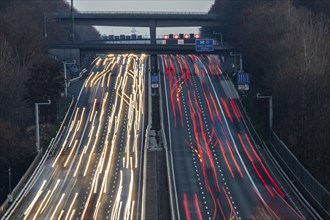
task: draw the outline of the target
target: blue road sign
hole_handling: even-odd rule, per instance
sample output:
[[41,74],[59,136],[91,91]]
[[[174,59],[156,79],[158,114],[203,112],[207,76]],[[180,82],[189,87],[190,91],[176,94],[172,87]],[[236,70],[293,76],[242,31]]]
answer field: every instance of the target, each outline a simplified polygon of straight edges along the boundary
[[159,86],[159,80],[158,75],[152,75],[151,78],[151,88],[158,88]]
[[158,75],[155,76],[154,74],[152,77],[151,75],[151,83],[154,84],[155,83],[159,83]]
[[201,52],[214,51],[214,40],[212,39],[196,39],[195,42],[195,48],[197,52]]
[[247,85],[251,82],[250,81],[249,73],[239,72],[237,75],[237,84],[240,85]]

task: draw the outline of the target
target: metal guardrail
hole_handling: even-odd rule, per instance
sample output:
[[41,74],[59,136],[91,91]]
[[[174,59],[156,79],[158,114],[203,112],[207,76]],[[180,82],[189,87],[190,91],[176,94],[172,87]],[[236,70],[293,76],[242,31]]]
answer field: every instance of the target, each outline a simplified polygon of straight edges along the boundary
[[273,150],[277,153],[280,158],[295,177],[295,181],[300,183],[300,184],[318,204],[324,211],[330,217],[330,193],[310,174],[293,154],[288,148],[282,140],[278,137],[273,130],[271,133],[271,142],[273,145]]
[[264,148],[266,154],[270,160],[274,165],[278,172],[291,190],[292,190],[297,197],[297,198],[310,214],[317,219],[322,219],[322,218],[317,212],[310,204],[300,192],[289,177],[288,177],[287,173],[283,170],[281,165],[277,162],[280,158],[281,160],[281,155],[279,155],[276,151],[275,153],[276,159],[274,156],[274,151],[272,154],[269,149],[273,149],[274,148],[271,143],[266,145],[266,144],[259,135],[250,119],[242,102],[242,98],[234,87],[234,85],[232,81],[228,81],[224,79],[227,84],[228,82],[228,86],[232,87],[236,96],[238,97],[238,105],[241,113],[243,117],[242,118],[245,125],[250,135],[253,137],[252,140],[254,144],[258,149],[263,148]]

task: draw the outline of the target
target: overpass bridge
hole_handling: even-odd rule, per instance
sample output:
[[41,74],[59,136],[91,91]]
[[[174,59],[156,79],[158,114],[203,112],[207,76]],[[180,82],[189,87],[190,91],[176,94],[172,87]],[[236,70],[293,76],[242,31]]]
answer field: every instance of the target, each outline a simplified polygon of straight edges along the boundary
[[105,26],[116,26],[139,27],[149,27],[150,32],[151,44],[156,44],[156,27],[194,27],[198,26],[211,27],[216,27],[223,26],[222,20],[222,16],[216,14],[181,12],[133,12],[96,12],[86,11],[72,12],[69,10],[60,10],[58,11],[47,15],[47,20],[56,20],[60,22],[70,22],[73,24],[82,25]]
[[[78,49],[82,51],[97,51],[102,52],[125,53],[136,53],[157,54],[197,54],[202,52],[196,52],[194,44],[181,45],[175,44],[177,45],[157,44],[156,45],[150,44],[122,44],[124,43],[119,44],[97,43],[78,43],[74,44],[52,44],[50,48],[54,50],[57,49],[61,50],[66,49]],[[214,45],[214,51],[207,52],[208,54],[219,53],[220,51],[224,51],[233,50],[233,47],[229,45]]]

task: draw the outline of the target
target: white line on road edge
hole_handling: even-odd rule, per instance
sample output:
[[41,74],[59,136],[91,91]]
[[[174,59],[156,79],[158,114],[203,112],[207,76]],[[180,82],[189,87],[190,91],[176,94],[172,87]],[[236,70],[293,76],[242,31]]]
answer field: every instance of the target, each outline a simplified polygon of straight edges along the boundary
[[[148,135],[149,137],[149,132],[148,127],[149,129],[151,121],[150,123],[149,119],[146,132],[144,148],[143,145],[144,130],[145,122],[145,115],[143,115],[142,129],[141,141],[140,145],[142,150],[140,154],[140,163],[139,174],[143,174],[142,175],[143,178],[141,180],[141,175],[139,175],[138,192],[138,196],[136,214],[136,219],[139,219],[139,213],[141,213],[141,219],[145,219],[145,202],[146,194],[145,196],[146,178],[146,150],[149,142],[146,142],[147,138]],[[146,87],[144,86],[144,91],[143,106],[145,106],[146,94],[145,89]],[[142,185],[142,206],[140,209],[141,186]],[[144,72],[144,83],[145,85],[145,74]],[[149,100],[149,96],[148,99],[148,105],[150,105]],[[143,164],[141,164],[142,158],[143,156]],[[151,114],[150,110],[147,115]],[[146,69],[143,70],[146,72]],[[150,94],[149,91],[148,94]]]
[[[145,136],[145,143],[143,155],[144,156],[143,167],[143,183],[142,196],[141,215],[141,219],[145,219],[145,215],[146,215],[145,211],[146,198],[146,194],[147,174],[147,150],[149,146],[149,136],[151,124],[151,89],[149,85],[148,85],[148,123]],[[147,71],[148,83],[149,84],[150,84],[150,75],[149,71]],[[150,70],[150,56],[149,58],[149,70]]]

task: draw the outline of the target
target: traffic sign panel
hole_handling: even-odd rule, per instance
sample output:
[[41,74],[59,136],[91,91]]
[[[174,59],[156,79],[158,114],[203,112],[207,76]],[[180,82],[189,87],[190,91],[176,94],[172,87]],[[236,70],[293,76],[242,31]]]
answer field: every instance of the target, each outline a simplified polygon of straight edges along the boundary
[[159,84],[157,83],[152,83],[151,86],[151,88],[159,88]]
[[250,80],[249,73],[239,72],[237,75],[237,84],[240,85],[245,85],[250,83]]
[[195,48],[197,52],[201,52],[214,51],[214,40],[212,39],[196,39],[195,42]]
[[159,80],[158,75],[152,75],[151,78],[151,87],[154,88],[158,88],[159,86]]
[[159,83],[158,75],[152,75],[151,77],[151,81],[152,85],[154,83]]

